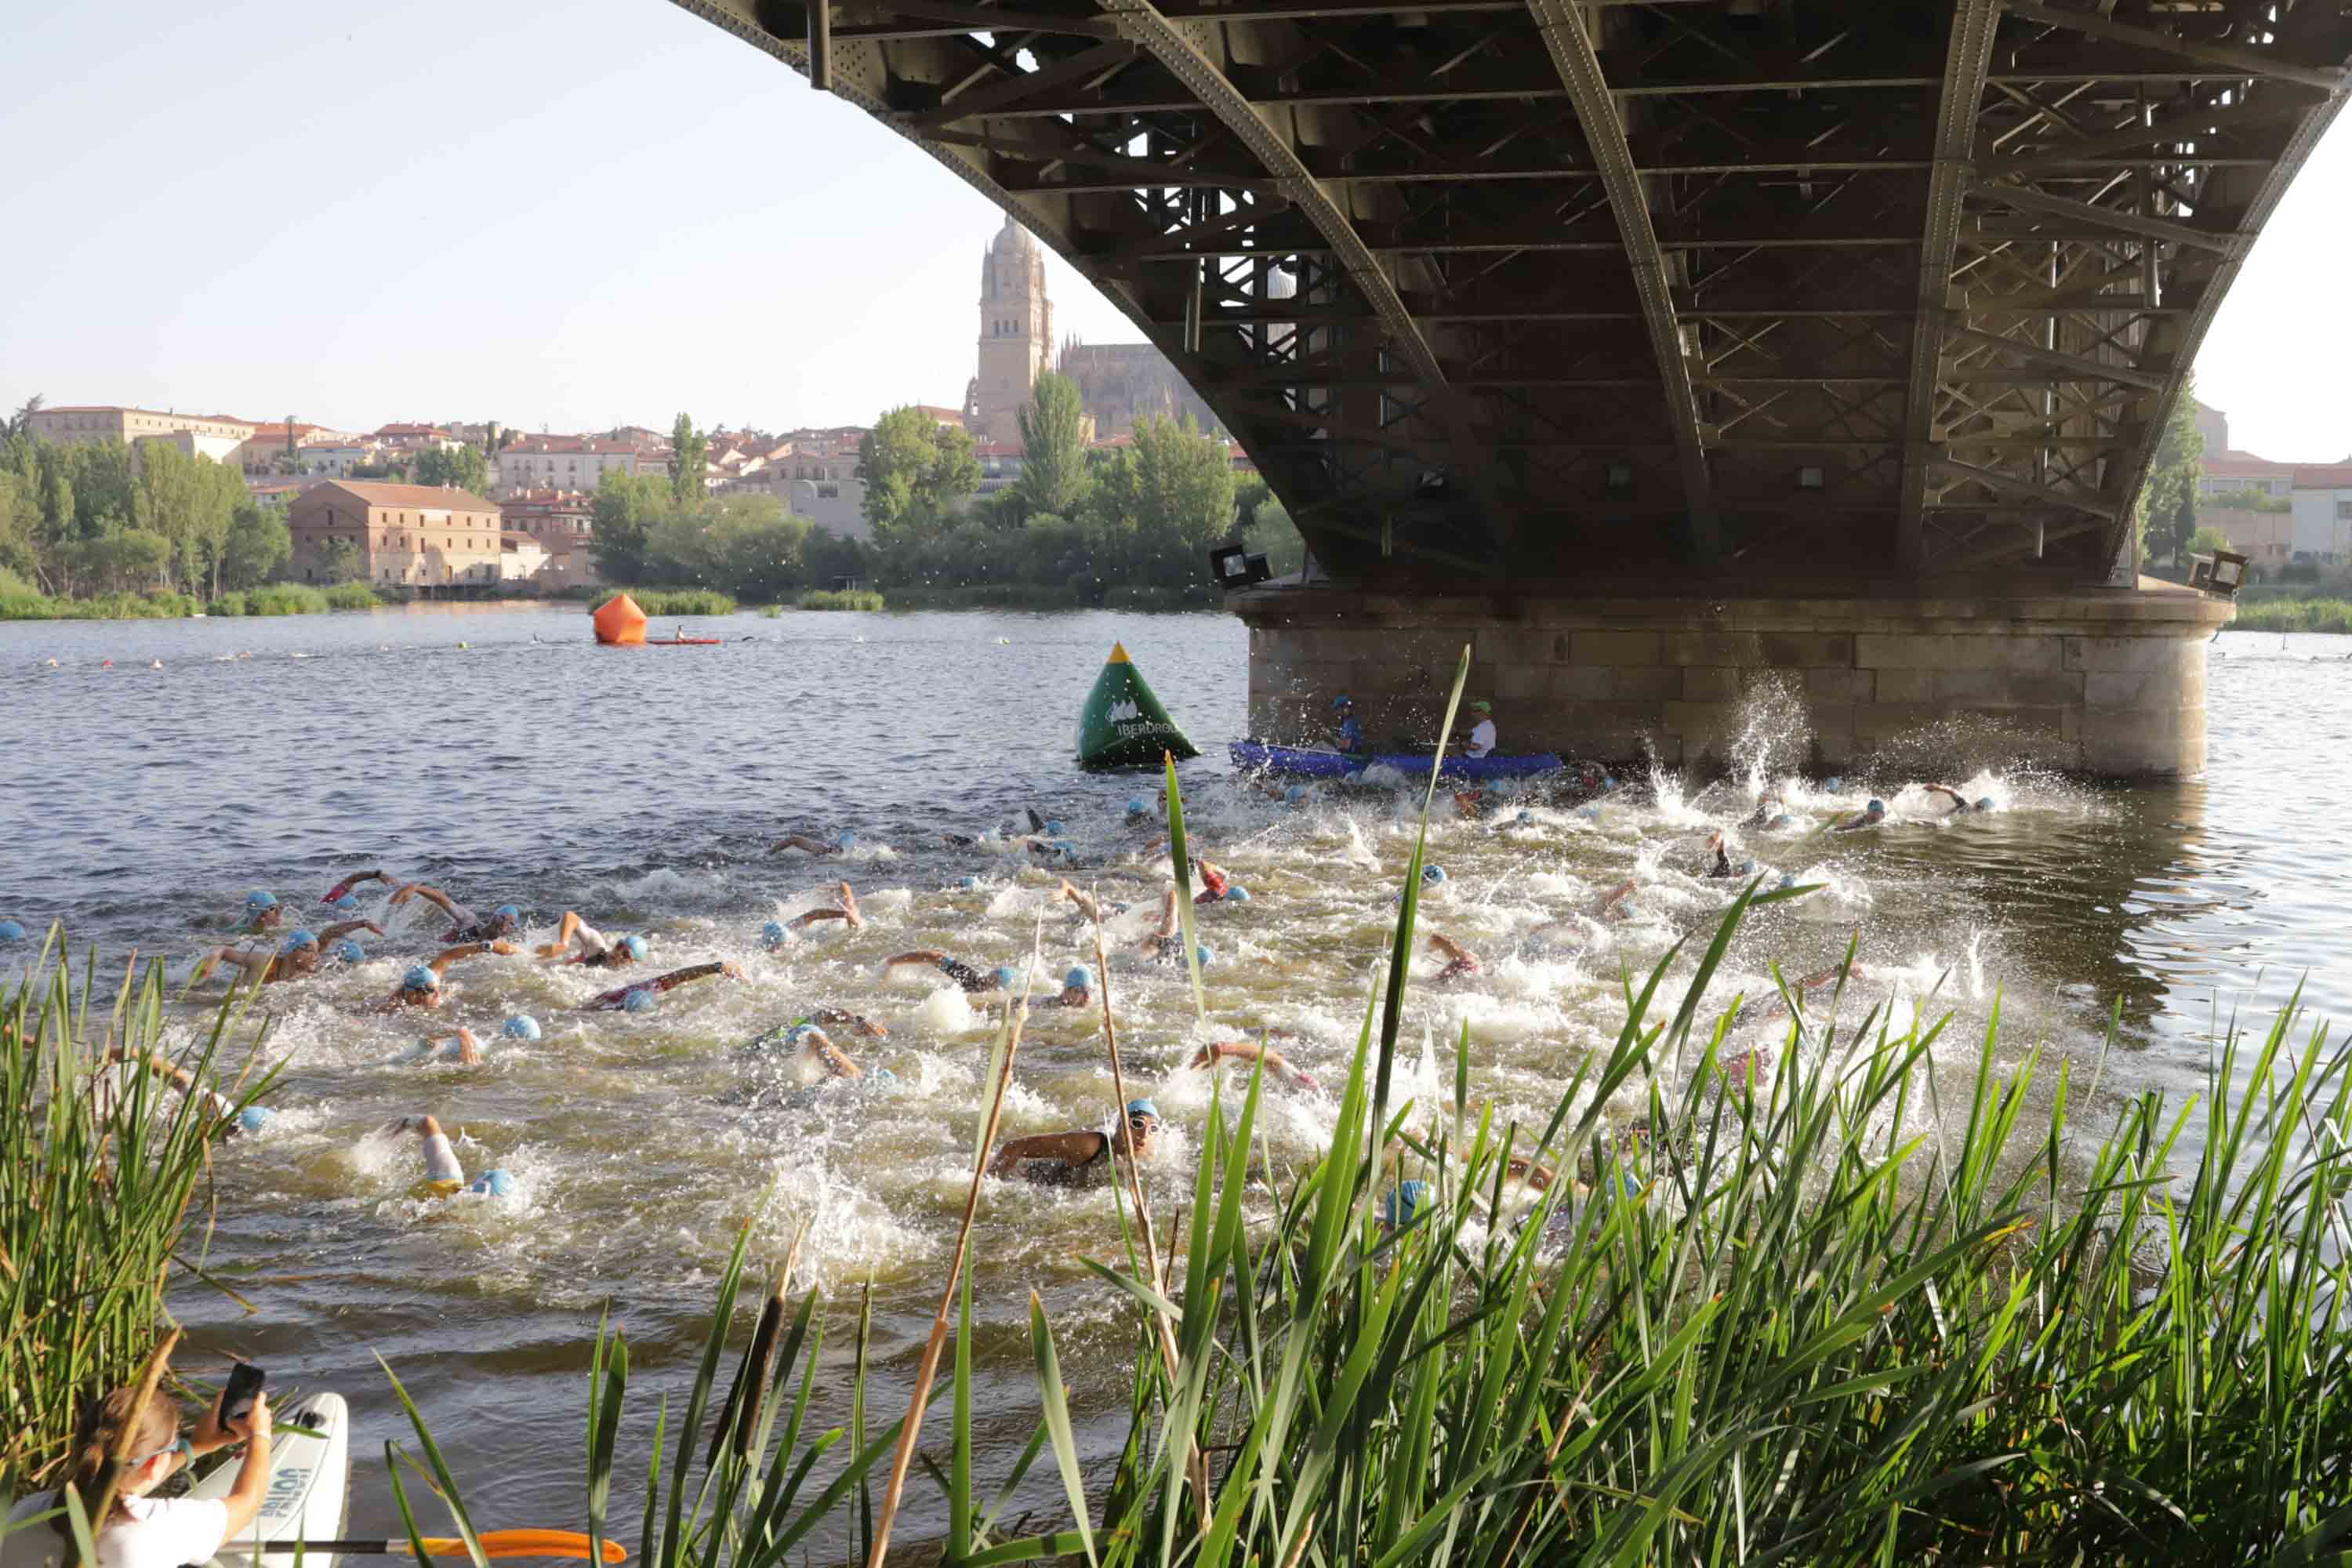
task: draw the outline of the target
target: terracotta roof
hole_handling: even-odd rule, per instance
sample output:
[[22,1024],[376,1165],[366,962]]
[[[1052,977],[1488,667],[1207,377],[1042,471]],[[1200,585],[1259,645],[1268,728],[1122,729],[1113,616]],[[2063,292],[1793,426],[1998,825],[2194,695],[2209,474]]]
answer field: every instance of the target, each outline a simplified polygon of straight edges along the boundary
[[381,426],[375,433],[380,436],[403,435],[431,435],[446,436],[446,429],[434,425],[413,423],[393,423]]
[[2200,468],[2205,472],[2227,475],[2277,475],[2291,472],[2296,465],[2270,460],[2247,451],[2232,449],[2204,457],[2200,461]]
[[2295,489],[2352,489],[2352,464],[2297,466],[2294,468],[2293,485]]
[[339,480],[312,488],[316,490],[340,490],[372,507],[496,512],[496,505],[466,490],[446,487]]
[[963,417],[962,409],[917,404],[909,406],[918,412],[930,416],[939,422],[961,425]]
[[503,449],[508,453],[546,455],[554,454],[635,453],[640,449],[635,443],[623,440],[571,437],[538,437],[522,439]]

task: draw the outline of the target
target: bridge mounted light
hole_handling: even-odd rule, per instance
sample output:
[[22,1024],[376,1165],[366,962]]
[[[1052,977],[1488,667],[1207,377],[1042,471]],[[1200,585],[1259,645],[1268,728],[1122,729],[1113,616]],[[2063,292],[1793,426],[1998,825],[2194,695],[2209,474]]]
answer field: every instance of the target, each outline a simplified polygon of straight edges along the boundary
[[2192,557],[2189,584],[2192,587],[2233,597],[2243,584],[2249,557],[2232,552],[2217,551],[2210,558],[2201,555]]
[[1250,554],[1243,546],[1234,545],[1213,549],[1208,552],[1213,578],[1222,589],[1233,590],[1269,581],[1272,575],[1267,558],[1264,553]]
[[1797,485],[1801,489],[1822,490],[1825,484],[1825,476],[1823,468],[1818,466],[1803,466],[1797,470]]

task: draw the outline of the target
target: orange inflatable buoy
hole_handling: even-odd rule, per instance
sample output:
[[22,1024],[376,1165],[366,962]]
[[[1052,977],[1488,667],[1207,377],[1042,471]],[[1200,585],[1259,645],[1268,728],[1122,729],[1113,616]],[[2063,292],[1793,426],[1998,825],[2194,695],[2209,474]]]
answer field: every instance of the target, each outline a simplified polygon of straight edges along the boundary
[[645,643],[647,617],[633,598],[625,591],[598,608],[592,616],[597,642],[608,646],[640,646]]

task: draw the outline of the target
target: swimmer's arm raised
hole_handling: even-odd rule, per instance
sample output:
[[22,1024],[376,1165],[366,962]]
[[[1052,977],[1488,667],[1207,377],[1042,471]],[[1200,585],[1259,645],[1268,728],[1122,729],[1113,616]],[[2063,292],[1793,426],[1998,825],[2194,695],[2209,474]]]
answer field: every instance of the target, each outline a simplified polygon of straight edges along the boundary
[[867,1038],[887,1038],[888,1031],[886,1026],[874,1023],[860,1015],[830,1006],[816,1008],[810,1016],[816,1022],[835,1026],[847,1026]]
[[379,937],[386,934],[379,925],[370,920],[356,920],[333,923],[323,928],[317,934],[321,948],[356,931],[364,930]]
[[436,976],[446,976],[446,969],[459,959],[487,953],[510,955],[518,950],[512,942],[502,940],[485,942],[469,942],[446,949],[429,961],[425,966],[433,971]]
[[991,1173],[1004,1178],[1017,1174],[1022,1162],[1032,1160],[1059,1160],[1070,1166],[1083,1166],[1099,1156],[1107,1141],[1104,1134],[1093,1131],[1075,1131],[1031,1136],[1008,1140],[991,1164]]
[[364,882],[375,881],[392,885],[394,879],[380,868],[351,874],[336,884],[320,900],[326,903],[333,903],[348,894],[358,885]]
[[398,888],[391,896],[389,904],[394,907],[402,906],[411,896],[420,897],[439,908],[454,921],[463,921],[467,913],[441,889],[421,883],[410,883]]
[[257,980],[267,974],[277,955],[272,950],[259,949],[249,952],[230,946],[222,946],[208,951],[200,959],[189,979],[192,985],[206,979],[218,964],[226,962],[238,967],[248,980]]

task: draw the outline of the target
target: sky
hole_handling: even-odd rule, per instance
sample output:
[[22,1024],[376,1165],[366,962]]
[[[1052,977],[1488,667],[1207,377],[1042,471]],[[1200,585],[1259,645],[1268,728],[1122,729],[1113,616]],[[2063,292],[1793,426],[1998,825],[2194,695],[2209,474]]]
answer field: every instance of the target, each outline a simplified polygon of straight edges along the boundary
[[[0,404],[124,404],[368,429],[394,419],[483,420],[560,432],[668,423],[682,409],[705,426],[862,424],[899,403],[960,404],[974,362],[979,257],[1003,215],[910,143],[748,46],[664,0],[227,0],[208,6],[125,1],[16,8],[0,57],[0,134],[11,222],[0,249]],[[2208,336],[2198,364],[2200,397],[2230,416],[2231,444],[2278,460],[2335,461],[2352,454],[2352,413],[2332,366],[2352,363],[2352,303],[2336,247],[2352,186],[2352,131],[2341,125],[2322,143],[2271,221]],[[1093,342],[1137,340],[1120,313],[1049,254],[1057,329]]]

